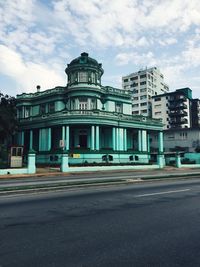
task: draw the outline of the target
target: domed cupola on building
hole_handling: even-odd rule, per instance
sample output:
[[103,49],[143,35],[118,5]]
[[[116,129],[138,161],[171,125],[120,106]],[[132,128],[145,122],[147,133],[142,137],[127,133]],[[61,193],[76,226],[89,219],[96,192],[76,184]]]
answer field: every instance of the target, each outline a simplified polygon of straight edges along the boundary
[[84,84],[84,83],[89,84],[101,85],[101,77],[104,71],[102,67],[102,64],[98,63],[94,58],[89,57],[88,53],[84,52],[79,57],[73,60],[68,64],[66,69],[65,70],[66,73],[68,77],[68,86],[79,84],[79,83]]

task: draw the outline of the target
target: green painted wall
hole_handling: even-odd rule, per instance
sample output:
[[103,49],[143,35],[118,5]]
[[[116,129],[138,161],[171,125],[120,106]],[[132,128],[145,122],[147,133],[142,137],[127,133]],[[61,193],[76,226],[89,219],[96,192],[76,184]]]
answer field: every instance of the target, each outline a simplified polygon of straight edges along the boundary
[[64,105],[63,101],[56,101],[55,104],[55,111],[60,111],[64,109],[65,107],[65,103]]
[[32,106],[32,116],[36,116],[39,115],[39,105],[34,105],[36,106]]
[[198,164],[200,164],[200,153],[185,153],[184,156],[185,159],[190,159],[188,160],[194,161]]
[[51,148],[51,129],[49,128],[42,128],[44,129],[40,129],[39,134],[39,151],[49,151]]
[[115,102],[113,101],[107,101],[105,104],[105,110],[111,112],[115,112]]

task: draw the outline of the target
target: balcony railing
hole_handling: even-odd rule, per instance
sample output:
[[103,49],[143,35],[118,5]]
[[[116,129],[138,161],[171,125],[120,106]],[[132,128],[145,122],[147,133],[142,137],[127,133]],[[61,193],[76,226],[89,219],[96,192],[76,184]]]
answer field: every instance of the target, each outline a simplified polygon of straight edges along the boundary
[[17,94],[17,99],[35,98],[36,97],[45,96],[50,94],[63,93],[64,93],[64,92],[66,89],[66,87],[54,87],[56,88],[46,90],[44,91],[32,93],[25,93],[18,95]]
[[183,124],[187,124],[188,122],[188,120],[186,119],[182,119],[184,120],[177,120],[175,121],[171,120],[170,123],[175,125],[180,124],[180,125]]
[[187,105],[183,103],[174,103],[170,105],[169,106],[170,111],[171,110],[178,109],[187,109]]
[[169,102],[186,102],[187,100],[188,99],[184,96],[178,96],[180,97],[171,98],[170,97]]
[[189,114],[187,112],[182,110],[177,110],[179,111],[171,112],[169,114],[170,117],[182,116],[186,116]]
[[120,121],[124,121],[135,122],[133,121],[140,122],[146,122],[150,124],[154,124],[156,123],[160,124],[162,123],[162,119],[152,119],[145,116],[139,115],[131,115],[114,112],[110,112],[98,110],[73,110],[69,111],[65,110],[63,111],[52,113],[47,113],[42,115],[32,116],[31,116],[27,118],[20,118],[19,120],[21,123],[26,122],[33,122],[42,121],[40,120],[46,121],[54,119],[62,119],[70,117],[73,118],[79,118],[80,120],[85,117],[98,118],[103,118],[101,119],[107,118]]
[[[47,96],[51,94],[61,93],[65,93],[66,89],[66,87],[54,87],[56,88],[46,90],[44,91],[32,93],[25,93],[18,95],[17,94],[17,99],[27,99],[39,97],[43,96]],[[91,85],[87,88],[93,90],[95,90],[94,89],[104,94],[113,94],[122,95],[129,98],[131,97],[131,91],[127,90],[110,87],[109,86],[93,87]],[[77,88],[72,86],[67,89],[69,90],[76,90]]]

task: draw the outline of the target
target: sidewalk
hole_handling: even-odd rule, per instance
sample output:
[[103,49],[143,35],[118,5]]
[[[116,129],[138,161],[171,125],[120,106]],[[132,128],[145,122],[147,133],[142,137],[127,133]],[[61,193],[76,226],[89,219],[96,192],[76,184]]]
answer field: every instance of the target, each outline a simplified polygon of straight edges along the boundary
[[157,176],[158,175],[165,176],[171,174],[175,174],[180,175],[185,173],[189,174],[198,173],[200,174],[200,168],[178,168],[171,166],[167,166],[162,169],[148,169],[140,170],[136,169],[110,170],[86,171],[73,173],[75,172],[68,172],[64,173],[60,172],[59,168],[51,168],[47,167],[43,168],[37,168],[36,173],[34,174],[13,174],[1,175],[0,178],[0,182],[2,178],[3,179],[11,179],[24,178],[26,181],[26,178],[33,177],[51,177],[76,176],[80,176],[84,174],[91,174],[96,175],[94,174],[105,173],[103,174],[110,173],[136,173],[140,175],[140,176],[153,175],[153,177]]
[[184,169],[182,168],[180,169],[172,167],[165,167],[164,169],[138,170],[124,170],[119,172],[119,170],[115,171],[101,171],[78,173],[62,173],[55,170],[50,170],[46,168],[38,169],[36,174],[32,175],[8,175],[0,178],[0,195],[32,193],[37,192],[55,191],[78,187],[101,186],[122,184],[126,185],[128,184],[145,182],[145,181],[177,179],[200,178],[200,169]]

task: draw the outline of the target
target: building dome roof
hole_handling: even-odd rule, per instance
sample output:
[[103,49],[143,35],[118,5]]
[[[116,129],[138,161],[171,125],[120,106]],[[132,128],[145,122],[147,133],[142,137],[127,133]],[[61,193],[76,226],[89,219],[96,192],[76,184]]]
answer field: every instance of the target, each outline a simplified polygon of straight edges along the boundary
[[67,73],[71,71],[69,70],[81,68],[88,69],[86,68],[91,69],[89,68],[97,69],[103,74],[102,64],[97,62],[98,61],[94,59],[90,57],[89,58],[89,54],[85,52],[82,52],[80,56],[71,61],[67,66],[66,70],[64,71]]
[[[88,56],[90,55],[84,51],[81,55],[70,62],[65,70],[66,73],[68,77],[68,85],[76,84],[81,83],[93,83],[97,85],[97,84],[101,85],[101,76],[103,75],[104,71],[102,67],[102,64],[98,63],[97,60],[94,59]],[[82,75],[83,76],[85,77],[83,79]]]
[[83,65],[81,64],[85,64],[97,66],[101,65],[100,66],[102,65],[100,64],[94,59],[90,57],[89,58],[89,54],[85,52],[81,53],[81,55],[70,62],[69,66],[80,64]]

